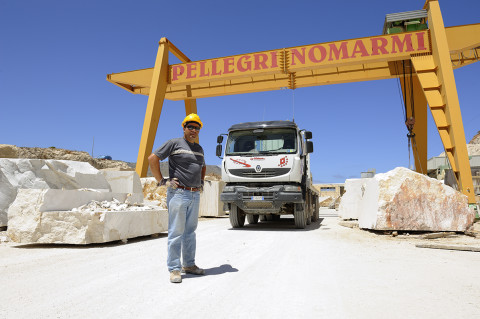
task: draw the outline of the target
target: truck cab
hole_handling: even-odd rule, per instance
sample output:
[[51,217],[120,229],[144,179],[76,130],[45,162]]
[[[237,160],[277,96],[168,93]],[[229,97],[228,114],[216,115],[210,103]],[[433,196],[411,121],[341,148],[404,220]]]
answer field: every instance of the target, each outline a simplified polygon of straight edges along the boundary
[[[311,132],[300,130],[294,122],[288,121],[264,121],[235,124],[229,128],[221,169],[222,173],[222,180],[227,183],[220,197],[224,204],[224,209],[229,211],[231,224],[235,228],[242,227],[246,217],[249,223],[256,223],[260,220],[267,220],[279,218],[283,214],[295,214],[296,210],[306,215],[299,218],[299,228],[304,228],[309,221],[316,220],[314,212],[305,212],[311,207],[306,207],[318,194],[312,187],[309,158],[309,153],[313,152],[313,143],[309,140],[312,136]],[[223,135],[217,137],[217,156],[222,156],[222,149]]]

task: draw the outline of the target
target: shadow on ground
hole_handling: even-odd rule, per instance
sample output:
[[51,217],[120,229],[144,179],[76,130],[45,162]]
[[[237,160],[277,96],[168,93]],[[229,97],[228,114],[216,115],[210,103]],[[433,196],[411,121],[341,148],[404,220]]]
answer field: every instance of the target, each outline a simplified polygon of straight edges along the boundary
[[133,244],[146,241],[158,239],[167,238],[169,234],[163,233],[132,238],[130,238],[125,242],[119,240],[103,243],[96,243],[80,245],[81,244],[17,244],[11,247],[14,248],[27,249],[36,249],[40,248],[45,249],[63,249],[67,248],[72,249],[82,249],[103,248],[119,246],[127,244]]
[[[231,272],[238,272],[238,269],[234,268],[229,264],[223,264],[223,265],[211,268],[209,268],[205,269],[205,276],[219,275]],[[184,278],[195,278],[204,277],[202,276],[195,275],[191,274],[182,274],[183,279]]]
[[273,221],[264,221],[260,222],[260,221],[256,224],[249,224],[246,221],[244,226],[240,228],[230,228],[230,230],[241,231],[266,231],[264,230],[273,231],[310,231],[318,229],[322,227],[323,218],[319,218],[316,222],[312,222],[311,224],[306,226],[305,229],[299,229],[295,227],[294,218],[292,217],[288,217],[282,216],[279,220]]

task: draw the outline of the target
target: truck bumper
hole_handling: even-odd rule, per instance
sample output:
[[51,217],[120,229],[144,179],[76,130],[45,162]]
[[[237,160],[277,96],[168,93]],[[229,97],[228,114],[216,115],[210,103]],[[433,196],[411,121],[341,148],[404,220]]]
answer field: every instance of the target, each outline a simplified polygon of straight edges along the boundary
[[227,186],[220,196],[222,202],[235,205],[246,212],[251,213],[274,213],[279,212],[283,205],[287,203],[300,203],[304,202],[302,192],[301,190],[295,191],[285,191],[285,185],[277,185],[269,187],[258,187],[236,186]]

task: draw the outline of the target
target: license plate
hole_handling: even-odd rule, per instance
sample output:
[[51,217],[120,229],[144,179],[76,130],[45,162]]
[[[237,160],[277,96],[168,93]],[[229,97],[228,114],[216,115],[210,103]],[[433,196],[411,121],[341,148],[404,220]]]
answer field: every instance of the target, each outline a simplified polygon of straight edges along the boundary
[[251,200],[254,201],[259,201],[264,200],[264,197],[262,196],[251,196]]

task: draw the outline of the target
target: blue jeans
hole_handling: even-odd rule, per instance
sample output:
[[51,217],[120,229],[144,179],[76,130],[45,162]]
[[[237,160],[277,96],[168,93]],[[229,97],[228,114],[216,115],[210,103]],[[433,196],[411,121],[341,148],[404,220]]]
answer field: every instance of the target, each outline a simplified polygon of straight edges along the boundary
[[195,265],[196,242],[196,236],[195,231],[197,227],[198,223],[200,192],[193,192],[188,190],[167,188],[167,204],[169,217],[168,230],[168,250],[167,265],[169,271],[177,270],[181,270],[182,264],[180,260],[181,254],[183,257],[183,266],[187,267]]

